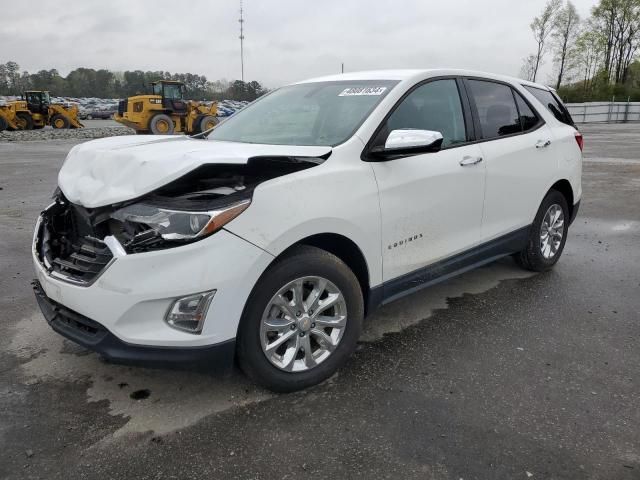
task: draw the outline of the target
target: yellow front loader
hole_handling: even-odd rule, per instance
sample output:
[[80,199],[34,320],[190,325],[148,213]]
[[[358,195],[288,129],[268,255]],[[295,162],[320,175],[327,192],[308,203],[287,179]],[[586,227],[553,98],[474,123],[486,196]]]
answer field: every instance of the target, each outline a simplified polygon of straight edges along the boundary
[[11,101],[4,105],[0,105],[0,130],[22,130],[41,129],[50,124],[54,129],[70,128],[79,128],[83,127],[78,118],[78,107],[74,105],[51,104],[49,92],[43,91],[25,91],[21,100]]
[[146,134],[167,135],[180,132],[190,135],[196,134],[213,128],[218,123],[216,103],[209,105],[198,102],[184,100],[184,83],[176,81],[161,80],[151,83],[153,93],[129,97],[119,102],[118,111],[114,116],[115,120],[134,129],[139,134]]

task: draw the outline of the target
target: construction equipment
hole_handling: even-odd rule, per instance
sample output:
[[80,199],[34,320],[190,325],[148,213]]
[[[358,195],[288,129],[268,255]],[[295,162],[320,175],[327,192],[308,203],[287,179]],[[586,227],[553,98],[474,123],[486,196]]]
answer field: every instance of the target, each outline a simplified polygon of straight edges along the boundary
[[74,104],[68,104],[51,103],[49,91],[25,91],[20,100],[9,101],[4,105],[0,105],[0,130],[23,130],[40,129],[50,124],[54,129],[71,128],[79,128],[83,127],[78,118],[78,107]]
[[152,93],[129,97],[119,102],[118,111],[114,116],[115,120],[134,129],[137,134],[153,134],[168,135],[178,132],[183,132],[189,135],[196,134],[211,129],[218,123],[217,114],[217,107],[215,103],[208,105],[200,102],[184,100],[184,83],[177,81],[161,80],[151,83]]

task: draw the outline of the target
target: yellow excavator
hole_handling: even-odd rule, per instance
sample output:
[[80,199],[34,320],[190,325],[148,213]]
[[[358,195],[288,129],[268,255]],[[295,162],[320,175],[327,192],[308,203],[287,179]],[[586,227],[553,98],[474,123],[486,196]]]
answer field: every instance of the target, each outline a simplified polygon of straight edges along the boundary
[[119,102],[118,111],[114,116],[115,120],[134,129],[137,134],[145,134],[168,135],[179,132],[190,135],[200,133],[216,126],[218,122],[216,104],[207,105],[200,102],[184,100],[185,87],[183,83],[178,81],[160,80],[151,83],[152,93],[129,97]]
[[79,128],[83,127],[78,118],[78,105],[51,104],[49,91],[24,91],[21,99],[8,102],[4,105],[0,105],[0,130],[22,130],[41,129],[50,124],[54,129],[72,128]]

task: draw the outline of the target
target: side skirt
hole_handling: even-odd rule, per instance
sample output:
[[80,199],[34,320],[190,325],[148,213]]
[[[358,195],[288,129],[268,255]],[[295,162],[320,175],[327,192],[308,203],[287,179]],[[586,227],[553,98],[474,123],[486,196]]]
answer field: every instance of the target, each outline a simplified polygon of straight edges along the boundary
[[530,226],[527,226],[471,249],[391,280],[371,289],[369,295],[368,313],[376,308],[391,302],[422,289],[441,282],[524,249],[528,243]]

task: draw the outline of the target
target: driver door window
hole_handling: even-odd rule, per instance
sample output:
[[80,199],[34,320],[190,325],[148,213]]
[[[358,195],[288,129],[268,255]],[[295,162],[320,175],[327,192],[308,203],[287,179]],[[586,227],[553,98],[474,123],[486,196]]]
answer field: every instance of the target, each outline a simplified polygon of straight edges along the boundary
[[408,95],[389,117],[382,131],[383,135],[378,144],[383,144],[390,131],[401,129],[420,129],[440,132],[443,137],[443,148],[466,142],[466,133],[462,106],[456,82],[452,79],[447,79],[430,82],[418,87]]

